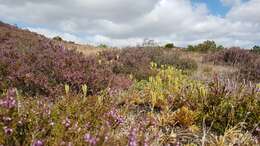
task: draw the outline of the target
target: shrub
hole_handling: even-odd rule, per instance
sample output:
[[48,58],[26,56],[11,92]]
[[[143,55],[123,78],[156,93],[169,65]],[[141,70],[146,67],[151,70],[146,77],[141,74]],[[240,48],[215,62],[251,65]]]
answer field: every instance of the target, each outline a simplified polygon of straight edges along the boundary
[[215,42],[213,41],[212,41],[206,40],[208,41],[204,41],[204,42],[194,46],[190,45],[187,47],[188,52],[189,51],[204,52],[204,53],[209,52],[215,52],[223,49],[223,46],[217,46]]
[[[183,119],[184,121],[192,121],[196,120],[197,124],[203,123],[204,119],[207,126],[211,126],[214,131],[223,135],[227,126],[234,126],[245,121],[247,122],[246,129],[250,129],[254,128],[254,125],[258,123],[260,116],[259,100],[256,98],[260,95],[254,86],[248,86],[241,84],[236,85],[216,77],[212,82],[206,84],[201,82],[190,79],[179,71],[171,67],[168,67],[164,69],[160,69],[157,76],[149,78],[149,81],[145,82],[141,82],[138,86],[138,91],[134,90],[135,94],[130,92],[130,95],[135,95],[130,100],[134,103],[141,105],[149,105],[153,109],[159,109],[163,111],[171,110],[175,111],[184,107],[187,107],[198,116],[192,117],[186,117],[191,119]],[[186,122],[181,123],[186,126]]]
[[255,46],[252,48],[252,52],[256,53],[260,53],[260,46]]
[[113,72],[117,74],[132,74],[135,78],[139,80],[144,79],[148,79],[149,76],[152,76],[156,74],[156,72],[150,68],[150,63],[153,62],[157,64],[158,66],[165,65],[171,65],[179,69],[192,71],[197,69],[197,65],[195,61],[190,59],[186,59],[179,57],[181,55],[173,51],[166,51],[160,48],[125,48],[127,49],[120,50],[104,51],[99,54],[99,59],[111,62],[111,64],[113,67]]
[[98,48],[107,48],[109,47],[105,44],[102,44],[98,45]]
[[150,77],[148,81],[144,80],[136,83],[131,89],[115,96],[110,96],[107,92],[103,92],[98,96],[85,96],[86,89],[82,88],[82,94],[72,95],[68,89],[66,94],[55,100],[49,100],[49,98],[35,97],[23,97],[17,89],[10,89],[0,94],[0,144],[5,145],[115,145],[125,145],[129,144],[134,145],[167,145],[171,144],[192,145],[232,145],[239,144],[257,146],[259,142],[259,133],[260,103],[258,99],[260,95],[260,87],[252,85],[248,86],[245,84],[235,84],[216,78],[209,83],[193,80],[172,67],[166,67],[158,69],[154,63],[153,66],[158,72],[156,76]]
[[222,51],[218,52],[214,54],[207,54],[209,55],[205,56],[204,61],[206,61],[213,62],[214,64],[231,65],[235,65],[244,64],[249,62],[254,59],[255,59],[256,56],[252,54],[247,50],[235,47],[231,47],[233,48],[226,49]]
[[58,41],[63,41],[63,39],[59,36],[55,36],[57,37],[53,37],[53,40]]
[[190,71],[196,70],[198,66],[197,65],[196,61],[188,58],[181,58],[179,53],[173,52],[167,52],[161,55],[158,55],[155,59],[154,61],[153,59],[154,63],[155,63],[159,66],[164,65],[170,65],[176,67],[177,69],[186,70],[192,70]]
[[96,93],[108,87],[112,87],[111,81],[115,78],[115,74],[113,74],[112,68],[109,64],[103,63],[101,65],[95,57],[86,57],[82,54],[78,53],[74,50],[68,50],[60,46],[55,45],[51,43],[47,44],[43,44],[41,48],[33,48],[20,50],[15,48],[6,48],[0,49],[0,62],[1,66],[0,70],[1,88],[12,87],[16,87],[22,90],[26,93],[30,95],[36,95],[36,94],[48,96],[52,96],[59,93],[65,84],[68,84],[74,92],[80,91],[81,85],[86,84],[89,88],[89,93],[92,94]]
[[165,45],[165,48],[172,49],[170,48],[174,48],[174,44],[173,43],[169,43]]
[[253,53],[248,50],[243,49],[234,47],[232,48],[223,50],[214,54],[208,54],[203,58],[204,62],[213,62],[214,64],[223,65],[230,65],[234,66],[238,68],[238,72],[234,73],[241,79],[244,79],[254,81],[260,81],[259,66],[259,55]]
[[241,67],[239,67],[239,71],[240,77],[247,80],[259,82],[260,80],[260,56],[258,59],[254,60],[252,60],[252,61],[245,64],[241,65]]

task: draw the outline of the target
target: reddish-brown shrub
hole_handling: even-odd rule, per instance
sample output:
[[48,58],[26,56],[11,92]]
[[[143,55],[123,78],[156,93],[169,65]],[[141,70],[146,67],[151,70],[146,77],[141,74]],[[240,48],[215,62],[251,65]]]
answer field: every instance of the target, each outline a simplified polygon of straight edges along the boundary
[[232,48],[223,50],[223,51],[215,53],[216,54],[208,54],[208,55],[204,57],[204,62],[212,62],[215,64],[226,65],[230,65],[234,66],[238,68],[238,72],[234,73],[242,80],[244,79],[254,81],[260,81],[260,56],[255,53],[251,52],[248,50],[243,49],[239,48],[233,48],[235,47]]
[[73,91],[80,91],[82,84],[87,84],[89,88],[89,93],[94,94],[110,86],[114,86],[111,83],[115,75],[112,70],[109,64],[100,64],[98,60],[94,57],[86,57],[82,54],[78,53],[75,51],[66,49],[61,46],[57,46],[51,43],[47,43],[38,48],[23,49],[23,50],[11,47],[3,48],[1,46],[0,53],[0,73],[1,88],[5,88],[9,86],[17,87],[26,93],[32,95],[38,94],[47,96],[52,95],[59,94],[58,91],[62,91],[64,84],[68,84]]
[[240,77],[247,80],[256,81],[260,81],[260,57],[255,60],[252,60],[252,61],[245,64],[240,67],[239,68],[239,73]]
[[226,49],[222,51],[213,54],[209,54],[204,58],[204,62],[213,62],[214,64],[229,65],[233,65],[244,64],[249,62],[254,59],[255,59],[256,56],[254,54],[250,53],[250,51],[243,49],[235,47],[231,47],[233,48]]
[[126,48],[126,49],[101,52],[99,56],[101,60],[105,60],[110,62],[113,66],[113,72],[117,74],[132,74],[137,80],[145,79],[156,74],[156,72],[155,71],[151,69],[150,63],[153,62],[157,64],[159,65],[157,66],[166,65],[171,65],[179,69],[186,70],[193,70],[197,69],[197,65],[195,61],[188,59],[183,59],[178,56],[180,55],[173,51],[166,51],[160,48]]

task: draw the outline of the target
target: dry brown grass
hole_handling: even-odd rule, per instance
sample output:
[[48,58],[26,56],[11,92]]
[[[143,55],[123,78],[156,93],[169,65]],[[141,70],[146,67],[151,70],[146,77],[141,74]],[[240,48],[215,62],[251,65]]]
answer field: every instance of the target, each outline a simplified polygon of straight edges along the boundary
[[63,41],[54,41],[58,44],[60,44],[64,46],[65,48],[70,49],[74,49],[84,54],[85,55],[94,55],[103,50],[104,50],[104,48],[100,48],[96,47],[86,44],[79,44]]
[[206,80],[213,79],[211,78],[215,75],[218,75],[226,77],[231,77],[231,76],[235,78],[233,75],[238,70],[237,68],[233,66],[215,65],[212,63],[207,62],[203,62],[203,58],[206,54],[195,52],[182,52],[182,56],[185,58],[189,58],[194,60],[197,62],[198,66],[198,68],[196,72],[195,71],[192,77],[195,79],[202,80]]

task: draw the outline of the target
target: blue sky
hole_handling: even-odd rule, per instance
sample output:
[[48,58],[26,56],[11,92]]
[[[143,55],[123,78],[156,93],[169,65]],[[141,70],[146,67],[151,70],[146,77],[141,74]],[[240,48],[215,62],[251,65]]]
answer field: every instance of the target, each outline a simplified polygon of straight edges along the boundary
[[67,40],[83,43],[92,43],[96,44],[103,43],[114,46],[136,45],[142,42],[144,38],[153,39],[162,43],[173,42],[178,46],[185,46],[191,44],[196,44],[206,40],[214,40],[219,44],[226,46],[239,46],[249,48],[255,45],[260,45],[260,9],[260,0],[61,0],[29,0],[0,0],[0,20],[8,23],[15,24],[19,26],[44,35],[51,38],[58,35]]
[[225,16],[230,9],[232,7],[223,4],[220,0],[191,0],[195,3],[205,3],[207,6],[211,14],[216,15]]

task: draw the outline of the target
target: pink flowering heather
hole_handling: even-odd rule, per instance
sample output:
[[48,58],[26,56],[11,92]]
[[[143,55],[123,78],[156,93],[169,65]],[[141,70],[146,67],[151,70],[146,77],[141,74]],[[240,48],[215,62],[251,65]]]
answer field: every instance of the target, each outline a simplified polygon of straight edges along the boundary
[[137,129],[136,128],[132,128],[129,134],[128,141],[128,146],[137,146],[138,141],[137,140]]
[[15,91],[15,89],[9,89],[5,98],[1,100],[0,101],[0,106],[4,108],[11,109],[15,107],[16,107],[17,102],[16,101],[14,97],[16,96]]
[[84,141],[88,143],[92,146],[95,146],[97,143],[98,139],[92,136],[88,133],[87,132],[84,136]]
[[71,122],[69,118],[68,117],[61,123],[67,128],[69,128],[71,126]]
[[3,129],[6,135],[10,135],[14,132],[13,131],[12,129],[7,127],[3,127]]
[[36,140],[33,144],[32,146],[44,146],[43,142],[40,140]]
[[[116,125],[122,124],[124,122],[124,118],[118,113],[118,111],[114,108],[106,114],[108,117],[113,119],[114,120],[113,123],[114,121]],[[112,123],[107,123],[110,124]]]

